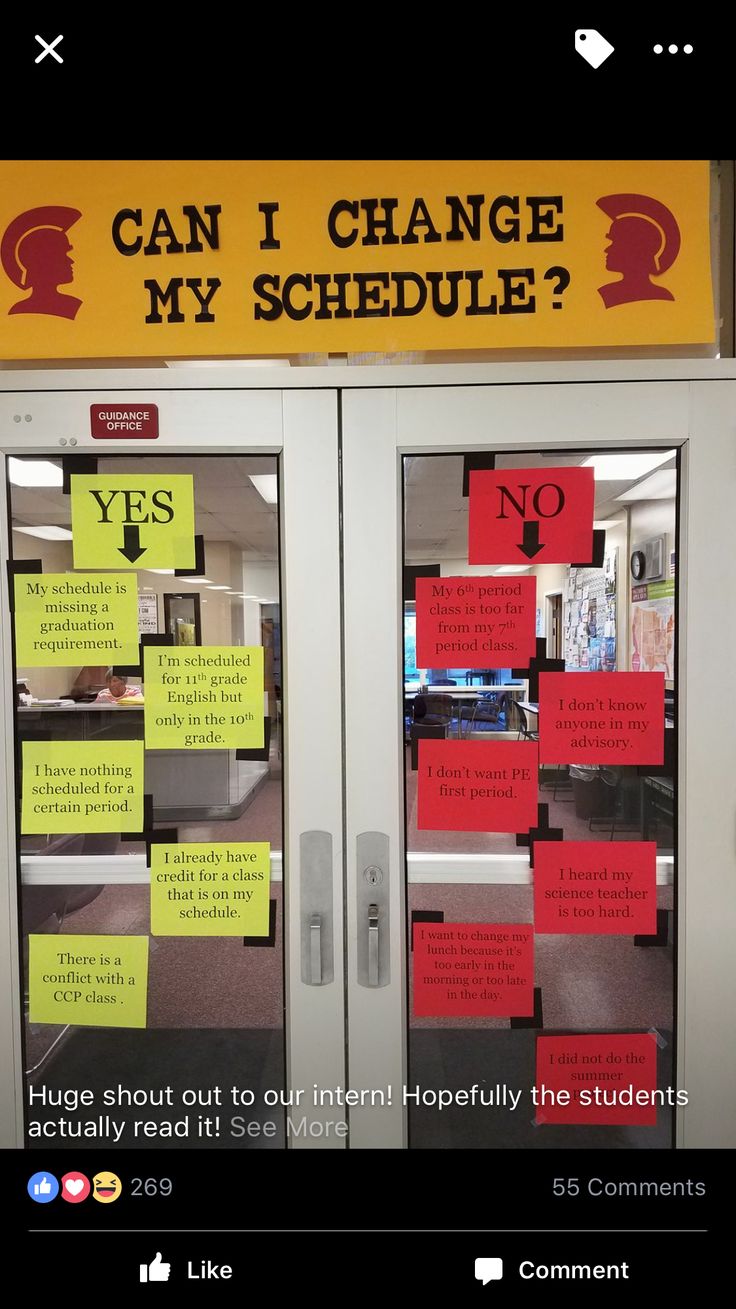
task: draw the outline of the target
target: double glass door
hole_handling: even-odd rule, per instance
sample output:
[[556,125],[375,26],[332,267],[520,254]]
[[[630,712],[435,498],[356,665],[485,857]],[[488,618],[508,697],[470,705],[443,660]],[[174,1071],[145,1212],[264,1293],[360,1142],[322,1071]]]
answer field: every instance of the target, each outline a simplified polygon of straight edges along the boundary
[[[735,566],[725,538],[733,487],[727,422],[736,384],[708,363],[701,379],[660,380],[652,367],[580,382],[569,364],[552,380],[479,370],[478,386],[446,386],[447,370],[396,374],[399,385],[359,387],[346,374],[322,388],[217,385],[155,373],[104,375],[94,389],[10,390],[1,399],[7,497],[3,570],[4,768],[9,820],[2,1023],[15,1055],[3,1085],[4,1143],[239,1148],[651,1148],[733,1144],[727,1059],[717,1035],[734,975],[729,933],[735,860],[725,779],[736,766],[724,666],[734,622]],[[592,489],[594,543],[583,558],[544,555],[544,538],[484,559],[470,504],[492,477],[518,489],[583,469]],[[123,411],[141,393],[160,410],[156,442],[88,436],[90,404]],[[190,495],[184,553],[150,532],[145,495]],[[578,737],[550,746],[551,687]],[[635,744],[648,714],[661,725],[658,754]],[[85,494],[97,518],[85,528]],[[109,605],[112,586],[129,608]]]

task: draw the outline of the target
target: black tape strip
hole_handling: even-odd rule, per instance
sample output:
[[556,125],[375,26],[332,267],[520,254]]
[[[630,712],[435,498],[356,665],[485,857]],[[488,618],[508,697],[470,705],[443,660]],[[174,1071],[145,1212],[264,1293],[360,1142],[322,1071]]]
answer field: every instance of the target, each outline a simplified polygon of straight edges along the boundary
[[188,569],[174,569],[174,575],[178,577],[192,577],[205,575],[205,558],[204,535],[194,535],[195,555],[195,564],[194,568]]
[[235,756],[237,761],[261,761],[268,762],[270,751],[271,727],[271,721],[269,717],[264,717],[264,745],[262,748],[244,749],[236,749]]
[[651,935],[639,934],[641,935],[634,935],[633,942],[635,947],[659,947],[668,945],[669,931],[669,911],[666,909],[657,909],[656,917],[657,923],[657,930],[655,934]]
[[179,844],[178,832],[177,828],[147,829],[141,832],[121,834],[121,840],[132,841],[145,841],[146,853],[146,863],[150,866],[152,845],[165,843],[174,844]]
[[480,470],[495,470],[495,453],[479,453],[477,454],[464,454],[463,473],[462,496],[466,499],[469,495],[469,476],[471,471]]
[[528,678],[529,684],[528,695],[531,702],[538,703],[539,697],[539,672],[565,672],[565,659],[547,659],[546,654],[546,638],[536,638],[536,654],[531,658],[527,669],[512,669],[513,678]]
[[431,922],[434,923],[444,923],[444,911],[424,910],[411,910],[411,926],[410,949],[413,953],[414,945],[414,927],[415,923]]
[[532,669],[538,666],[540,662],[546,662],[546,638],[536,638],[535,655],[531,657],[527,668],[513,668],[511,672],[514,679],[529,677]]
[[439,577],[441,574],[440,565],[426,566],[405,566],[403,570],[403,598],[404,602],[408,602],[415,601],[416,595],[416,579],[419,577]]
[[139,642],[139,656],[140,662],[136,665],[114,665],[113,672],[117,675],[121,676],[142,675],[144,657],[143,650],[144,646],[173,646],[174,638],[172,634],[162,633],[148,633],[141,636]]
[[71,492],[70,480],[72,475],[96,475],[98,468],[98,459],[96,455],[79,452],[74,454],[62,456],[62,469],[63,477],[62,494],[67,495]]
[[605,553],[605,541],[606,535],[605,530],[599,529],[594,529],[593,533],[592,556],[591,560],[579,563],[571,563],[570,568],[585,568],[587,567],[600,568],[604,567]]
[[438,724],[412,724],[410,741],[411,745],[411,771],[418,771],[418,739],[446,739],[446,726]]
[[530,854],[530,867],[534,869],[534,845],[536,841],[562,841],[564,837],[563,828],[549,828],[549,807],[547,803],[539,803],[537,826],[529,829],[528,833],[520,833],[516,835],[516,844],[520,847],[528,847]]
[[510,1018],[510,1029],[523,1028],[536,1028],[540,1029],[544,1027],[543,1018],[542,989],[539,987],[534,987],[534,1011],[532,1016],[519,1016]]
[[275,899],[269,900],[269,932],[268,936],[245,936],[243,939],[243,945],[247,947],[275,947],[276,937],[277,903]]
[[7,560],[7,569],[9,588],[9,603],[10,613],[14,612],[15,606],[15,596],[14,577],[26,574],[40,575],[43,571],[43,565],[41,560],[25,560]]
[[151,848],[153,844],[167,843],[178,844],[178,828],[154,828],[154,815],[153,794],[144,792],[143,801],[143,826],[141,831],[135,832],[121,833],[121,841],[145,841],[147,863],[150,864]]

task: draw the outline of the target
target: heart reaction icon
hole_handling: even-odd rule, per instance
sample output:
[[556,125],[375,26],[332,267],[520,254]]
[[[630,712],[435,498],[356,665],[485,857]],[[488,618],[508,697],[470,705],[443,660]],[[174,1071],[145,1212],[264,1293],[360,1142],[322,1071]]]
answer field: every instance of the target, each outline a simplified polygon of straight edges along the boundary
[[89,1196],[91,1188],[90,1182],[84,1174],[77,1172],[69,1172],[62,1177],[61,1193],[62,1198],[70,1203],[80,1203]]

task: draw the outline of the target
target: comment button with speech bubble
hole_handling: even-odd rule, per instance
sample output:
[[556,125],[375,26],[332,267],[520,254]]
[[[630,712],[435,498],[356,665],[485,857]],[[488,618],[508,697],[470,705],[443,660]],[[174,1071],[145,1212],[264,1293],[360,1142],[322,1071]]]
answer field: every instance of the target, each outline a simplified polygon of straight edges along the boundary
[[475,1280],[481,1280],[484,1286],[494,1280],[500,1280],[503,1276],[503,1262],[501,1258],[479,1258],[475,1260]]

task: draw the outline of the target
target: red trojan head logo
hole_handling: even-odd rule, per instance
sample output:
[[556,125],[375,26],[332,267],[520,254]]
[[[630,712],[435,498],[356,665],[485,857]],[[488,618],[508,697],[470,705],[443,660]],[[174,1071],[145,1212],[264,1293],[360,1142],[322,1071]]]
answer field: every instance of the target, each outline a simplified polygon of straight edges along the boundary
[[81,211],[65,206],[42,206],[19,214],[7,227],[0,244],[0,260],[6,274],[15,285],[32,293],[26,298],[18,301],[9,309],[8,314],[35,313],[74,319],[82,301],[75,297],[61,293],[57,287],[73,282],[73,260],[69,257],[72,247],[66,232],[81,216]]
[[606,251],[606,268],[611,272],[621,273],[623,278],[598,288],[606,308],[642,300],[674,300],[672,293],[665,287],[652,282],[650,277],[661,275],[671,267],[679,253],[681,241],[679,227],[671,211],[659,201],[651,197],[638,194],[614,194],[598,199],[597,204],[613,221],[605,237],[611,242]]

